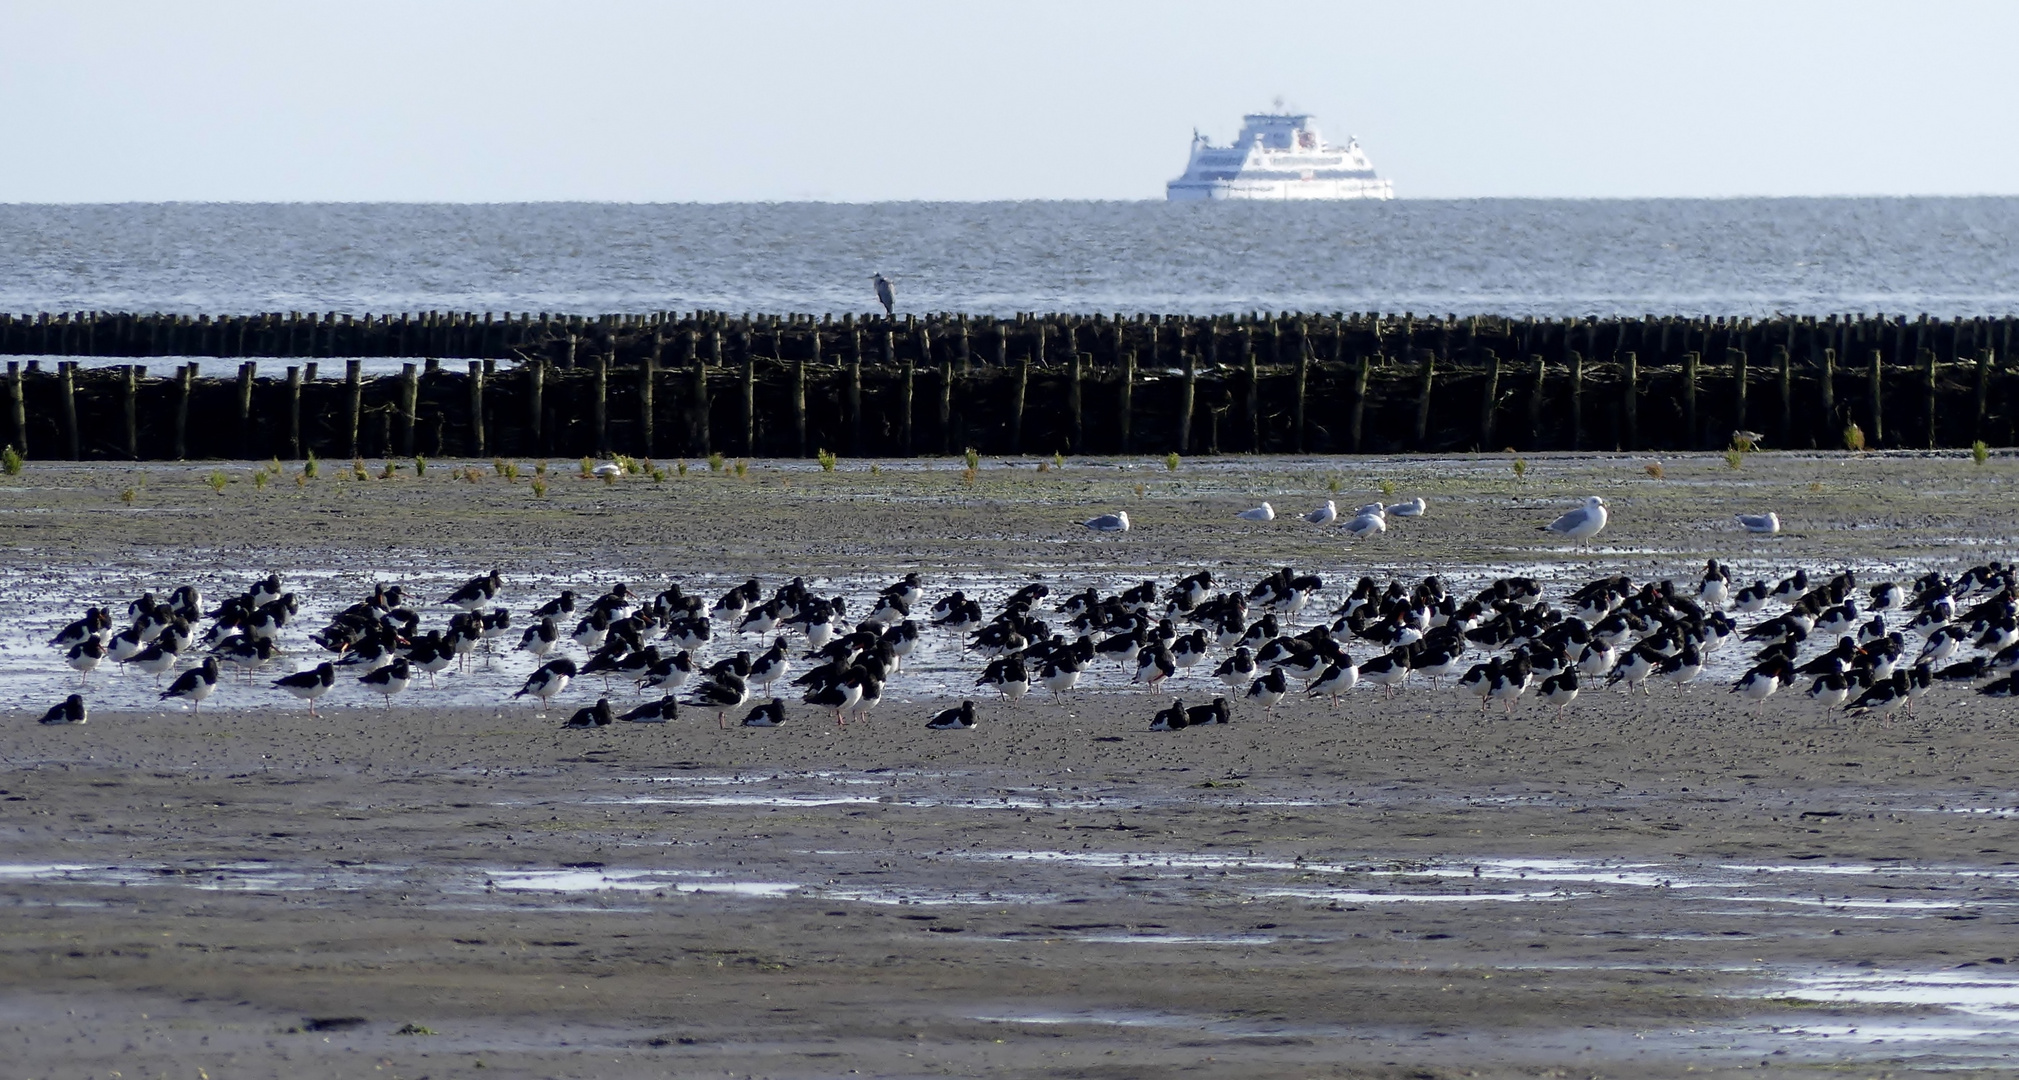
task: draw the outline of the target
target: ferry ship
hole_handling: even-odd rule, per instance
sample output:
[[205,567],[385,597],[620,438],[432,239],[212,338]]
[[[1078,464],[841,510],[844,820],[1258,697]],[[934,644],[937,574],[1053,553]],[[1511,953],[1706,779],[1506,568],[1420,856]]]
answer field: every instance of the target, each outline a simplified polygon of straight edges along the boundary
[[1342,146],[1327,145],[1309,115],[1279,111],[1244,115],[1242,131],[1229,147],[1214,147],[1206,137],[1195,132],[1186,173],[1167,184],[1168,201],[1219,199],[1318,200],[1393,199],[1392,181],[1378,177],[1365,153],[1352,137]]

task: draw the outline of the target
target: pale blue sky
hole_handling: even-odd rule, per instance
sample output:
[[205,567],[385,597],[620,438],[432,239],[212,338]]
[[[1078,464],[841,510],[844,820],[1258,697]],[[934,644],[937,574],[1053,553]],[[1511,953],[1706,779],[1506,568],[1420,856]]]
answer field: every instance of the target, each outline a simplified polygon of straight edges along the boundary
[[2019,193],[2019,101],[2010,70],[2019,35],[2019,4],[1983,2],[1217,2],[807,3],[452,2],[0,2],[0,116],[7,118],[0,201],[242,200],[651,201],[1162,198],[1163,183],[1181,171],[1194,125],[1221,141],[1276,94],[1317,115],[1329,135],[1356,134],[1403,198]]

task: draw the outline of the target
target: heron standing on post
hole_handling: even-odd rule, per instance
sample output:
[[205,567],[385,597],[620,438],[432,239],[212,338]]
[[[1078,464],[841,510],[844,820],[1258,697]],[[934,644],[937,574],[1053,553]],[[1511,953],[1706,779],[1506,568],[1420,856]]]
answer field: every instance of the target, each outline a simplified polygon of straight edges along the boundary
[[895,298],[892,283],[879,273],[873,275],[872,281],[876,296],[879,302],[886,308],[887,316],[894,318],[894,304]]

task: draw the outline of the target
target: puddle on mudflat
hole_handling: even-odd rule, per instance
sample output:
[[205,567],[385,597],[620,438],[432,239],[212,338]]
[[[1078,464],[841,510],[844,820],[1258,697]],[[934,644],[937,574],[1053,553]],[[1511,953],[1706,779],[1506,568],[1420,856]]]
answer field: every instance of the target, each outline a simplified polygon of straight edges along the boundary
[[558,870],[494,870],[481,873],[483,886],[501,891],[572,893],[614,891],[641,892],[719,893],[742,896],[769,898],[788,896],[802,889],[802,885],[790,883],[731,881],[703,871],[602,869],[562,869]]

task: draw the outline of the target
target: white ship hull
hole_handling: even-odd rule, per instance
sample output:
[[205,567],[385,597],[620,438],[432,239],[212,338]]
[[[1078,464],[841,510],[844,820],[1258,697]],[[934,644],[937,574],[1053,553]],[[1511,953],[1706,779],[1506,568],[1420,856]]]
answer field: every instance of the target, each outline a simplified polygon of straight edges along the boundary
[[1296,200],[1388,200],[1394,198],[1392,182],[1386,179],[1366,180],[1297,180],[1172,181],[1167,186],[1167,201],[1227,200],[1232,199],[1289,201]]

